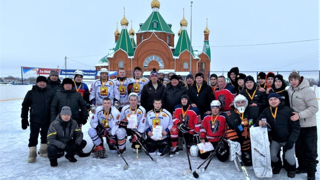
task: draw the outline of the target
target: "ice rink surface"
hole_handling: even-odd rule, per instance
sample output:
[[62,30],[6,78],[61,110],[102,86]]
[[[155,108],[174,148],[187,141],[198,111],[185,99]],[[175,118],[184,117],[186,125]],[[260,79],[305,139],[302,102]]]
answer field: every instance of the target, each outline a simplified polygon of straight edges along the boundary
[[[38,156],[36,162],[31,164],[27,162],[28,156],[28,142],[30,129],[24,130],[21,129],[21,120],[20,116],[22,99],[17,100],[5,101],[0,102],[0,170],[0,179],[25,180],[49,179],[53,180],[58,179],[107,179],[116,180],[120,179],[159,180],[195,179],[192,174],[185,175],[182,173],[188,169],[188,161],[185,151],[181,152],[178,156],[172,158],[168,157],[159,157],[155,156],[156,162],[151,161],[149,157],[142,152],[139,153],[139,159],[136,159],[136,155],[132,151],[128,142],[127,145],[127,150],[124,156],[131,167],[127,170],[123,170],[124,162],[118,155],[107,152],[108,158],[102,159],[97,159],[92,157],[81,158],[76,155],[77,163],[71,163],[63,157],[58,159],[58,167],[52,168],[48,159]],[[206,172],[200,174],[199,179],[218,180],[228,180],[233,179],[238,180],[245,179],[242,172],[237,171],[234,163],[229,161],[223,163],[219,161],[214,157]],[[88,143],[84,150],[86,152],[90,151],[93,144],[87,133],[91,123],[87,123],[83,128],[84,138]],[[194,169],[204,161],[199,158],[191,157],[192,167]],[[288,179],[286,171],[282,169],[279,175],[274,175],[272,179]],[[257,179],[252,168],[246,166],[250,179]],[[303,180],[307,179],[307,174],[298,174],[295,179],[299,180]],[[318,164],[316,177],[320,180],[319,166]],[[320,113],[318,112],[316,121],[320,121]]]

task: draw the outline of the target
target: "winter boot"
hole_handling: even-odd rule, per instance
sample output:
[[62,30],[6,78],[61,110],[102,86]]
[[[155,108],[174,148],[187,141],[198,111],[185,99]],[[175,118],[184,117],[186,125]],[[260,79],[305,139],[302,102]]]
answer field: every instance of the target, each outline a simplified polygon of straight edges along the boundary
[[57,159],[58,158],[53,158],[55,159],[50,159],[50,163],[51,167],[57,167],[58,166]]
[[72,155],[66,154],[65,157],[67,159],[71,162],[77,162],[77,159],[75,159],[74,155]]
[[272,167],[273,174],[279,174],[282,168],[282,164],[280,158],[277,162],[273,162],[271,163]]
[[48,157],[47,150],[47,144],[41,144],[40,149],[38,153],[39,153],[41,157],[43,157],[47,158]]
[[86,153],[84,152],[82,151],[84,150],[79,150],[81,151],[77,152],[77,155],[80,157],[87,157],[91,155],[91,152]]
[[299,166],[296,170],[296,174],[298,174],[307,173],[306,168],[303,168]]
[[288,167],[287,176],[290,178],[294,178],[296,174],[296,164],[292,165],[289,164]]
[[28,162],[30,163],[34,163],[36,160],[37,155],[36,150],[36,146],[31,146],[33,147],[29,147],[29,153]]
[[171,157],[175,156],[173,155],[179,154],[179,149],[176,145],[176,147],[171,147],[170,154],[169,152],[170,156]]

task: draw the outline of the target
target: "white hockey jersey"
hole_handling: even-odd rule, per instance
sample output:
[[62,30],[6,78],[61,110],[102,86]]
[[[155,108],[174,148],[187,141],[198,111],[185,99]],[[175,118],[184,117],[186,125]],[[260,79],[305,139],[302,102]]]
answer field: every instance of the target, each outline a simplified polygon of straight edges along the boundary
[[150,80],[144,77],[142,77],[138,79],[132,78],[130,78],[131,83],[133,83],[133,87],[132,92],[134,92],[138,94],[138,102],[140,105],[141,97],[141,93],[143,88],[149,81]]
[[[153,127],[157,125],[161,125],[163,129],[164,132],[165,130],[168,134],[169,133],[173,125],[172,115],[165,109],[163,109],[159,112],[161,113],[155,113],[154,110],[152,110],[148,111],[146,119],[146,133],[149,133],[147,132],[152,131]],[[167,136],[163,136],[161,140],[165,139],[166,137]]]
[[127,88],[130,83],[131,83],[131,80],[127,78],[125,80],[121,81],[121,80],[117,78],[113,80],[114,84],[114,88],[115,98],[116,99],[120,101],[120,107],[124,107],[124,106],[129,104],[128,92]]
[[107,130],[109,132],[113,135],[115,135],[117,130],[118,130],[120,121],[120,113],[116,107],[112,106],[111,107],[111,113],[107,114],[106,113],[103,109],[103,106],[100,106],[96,108],[96,112],[92,117],[92,121],[91,119],[90,124],[92,128],[96,128],[98,125],[99,124],[103,125]]
[[135,111],[131,110],[130,105],[127,105],[123,107],[121,111],[121,120],[127,121],[128,120],[127,117],[130,117],[131,114],[136,114],[137,116],[137,120],[138,126],[137,130],[142,134],[145,132],[146,116],[146,111],[142,106],[138,105],[138,107]]
[[103,101],[103,98],[107,97],[110,98],[110,99],[113,105],[114,95],[114,82],[110,80],[109,80],[106,82],[102,83],[100,79],[98,80],[96,80],[92,83],[90,91],[90,101],[93,99],[95,99],[95,106],[101,106]]

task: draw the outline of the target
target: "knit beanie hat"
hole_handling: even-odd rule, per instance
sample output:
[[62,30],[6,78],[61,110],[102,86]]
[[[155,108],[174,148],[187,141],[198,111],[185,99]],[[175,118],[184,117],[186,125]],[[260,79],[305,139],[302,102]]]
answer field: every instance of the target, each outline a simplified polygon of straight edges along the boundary
[[258,81],[260,79],[265,79],[266,75],[264,72],[260,72],[257,76]]
[[173,74],[170,78],[170,82],[172,79],[175,79],[179,81],[179,77],[177,75]]
[[277,74],[275,77],[275,81],[280,80],[280,81],[284,82],[283,77],[281,74]]
[[297,80],[301,81],[301,76],[296,72],[298,71],[294,70],[290,73],[288,80],[290,81],[290,79],[294,78],[295,79],[299,79]]
[[65,78],[64,80],[63,78],[62,86],[64,86],[64,84],[69,84],[73,85],[74,84],[73,80],[69,78]]
[[268,77],[266,78],[273,77],[274,79],[275,75],[273,72],[272,72],[268,72],[266,76]]
[[188,74],[186,77],[186,79],[192,78],[190,79],[194,80],[194,79],[192,74]]
[[52,70],[51,72],[50,70],[49,78],[51,76],[55,76],[59,77],[59,75],[57,71],[56,70]]
[[196,74],[195,77],[196,78],[199,76],[203,78],[204,80],[204,77],[203,73],[200,72]]
[[37,83],[42,81],[47,83],[48,81],[46,77],[42,76],[38,76],[36,80],[36,84]]
[[278,98],[281,102],[281,98],[279,94],[272,92],[274,93],[270,93],[268,97],[268,100],[273,97]]
[[158,76],[158,73],[154,67],[150,74],[150,76]]
[[189,103],[189,96],[185,94],[184,93],[181,97],[181,99],[186,98],[188,101]]
[[244,80],[244,84],[245,83],[248,81],[250,81],[255,82],[253,77],[250,75],[248,76],[246,76]]
[[70,107],[66,106],[63,106],[61,110],[60,115],[67,115],[71,116],[72,114]]

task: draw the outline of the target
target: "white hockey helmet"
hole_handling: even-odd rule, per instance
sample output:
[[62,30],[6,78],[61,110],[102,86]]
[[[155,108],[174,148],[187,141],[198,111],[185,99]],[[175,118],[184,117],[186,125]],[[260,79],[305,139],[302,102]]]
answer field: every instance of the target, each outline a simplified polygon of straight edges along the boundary
[[194,157],[197,157],[198,155],[199,149],[197,145],[192,145],[190,148],[190,155]]
[[[245,110],[248,104],[248,101],[245,96],[244,96],[240,94],[238,95],[234,98],[234,106],[240,113],[244,113]],[[241,102],[239,101],[243,101],[246,103],[242,106],[237,106],[236,102]]]
[[108,68],[101,68],[100,70],[100,74],[103,73],[107,73],[108,75],[109,71],[106,69]]
[[130,99],[131,96],[133,96],[138,98],[138,94],[134,92],[131,92],[128,97]]
[[220,108],[221,106],[221,104],[219,100],[213,100],[210,104],[211,108],[216,107]]
[[84,75],[83,71],[79,70],[76,70],[74,73],[75,76],[79,75],[83,76]]

